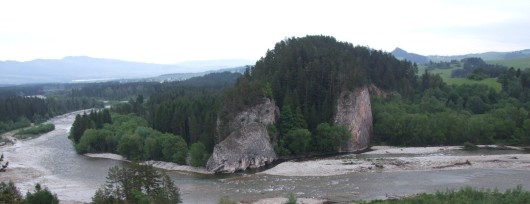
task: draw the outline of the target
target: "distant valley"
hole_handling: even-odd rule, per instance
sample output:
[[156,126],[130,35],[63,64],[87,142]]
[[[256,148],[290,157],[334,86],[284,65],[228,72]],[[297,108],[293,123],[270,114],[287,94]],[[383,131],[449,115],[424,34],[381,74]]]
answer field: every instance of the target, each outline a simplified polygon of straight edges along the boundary
[[467,58],[471,58],[473,57],[482,59],[493,64],[499,64],[504,65],[509,67],[520,68],[526,68],[530,67],[530,49],[508,52],[490,52],[470,54],[460,55],[445,56],[437,55],[431,55],[427,56],[419,54],[414,53],[410,53],[400,48],[397,48],[391,52],[396,58],[401,59],[405,59],[418,64],[423,64],[431,62],[429,61],[436,62],[458,60],[458,61]]
[[7,85],[47,83],[95,82],[116,80],[123,81],[169,81],[182,80],[197,76],[201,76],[216,70],[219,71],[233,71],[244,70],[244,66],[256,63],[250,60],[223,60],[195,61],[185,62],[174,64],[156,64],[106,59],[93,58],[84,56],[66,57],[62,59],[52,59],[46,60],[42,59],[24,62],[12,61],[0,61],[0,84],[4,86]]

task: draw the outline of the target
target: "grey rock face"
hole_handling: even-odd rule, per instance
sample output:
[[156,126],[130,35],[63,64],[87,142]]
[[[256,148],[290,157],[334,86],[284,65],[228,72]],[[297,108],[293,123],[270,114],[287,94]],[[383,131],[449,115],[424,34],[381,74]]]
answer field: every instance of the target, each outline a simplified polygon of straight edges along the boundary
[[343,152],[353,152],[366,149],[373,134],[373,122],[371,108],[370,96],[368,88],[365,86],[354,91],[343,91],[340,95],[337,102],[337,113],[335,117],[335,124],[340,124],[345,125],[352,134],[352,138],[347,143],[346,148],[340,150]]
[[278,109],[273,102],[267,99],[265,102],[240,113],[229,123],[230,135],[224,140],[215,146],[213,153],[209,159],[206,166],[208,171],[219,173],[232,173],[238,170],[244,170],[248,168],[255,168],[263,166],[277,159],[277,156],[270,142],[266,125],[275,123],[279,115]]
[[248,109],[237,114],[234,119],[229,122],[229,128],[230,132],[236,131],[241,128],[250,123],[255,122],[261,123],[267,125],[275,123],[279,116],[279,109],[274,102],[269,99],[264,99],[264,102]]

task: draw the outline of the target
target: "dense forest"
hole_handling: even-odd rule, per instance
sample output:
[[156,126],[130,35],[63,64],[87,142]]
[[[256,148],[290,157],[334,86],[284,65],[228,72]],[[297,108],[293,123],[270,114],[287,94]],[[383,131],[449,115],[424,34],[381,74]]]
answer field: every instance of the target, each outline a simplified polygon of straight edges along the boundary
[[37,123],[44,122],[45,120],[57,115],[63,114],[71,111],[96,107],[101,107],[102,103],[90,98],[82,97],[53,97],[49,98],[31,97],[18,96],[8,96],[4,98],[0,98],[0,133],[15,129],[29,126],[32,123]]
[[[228,136],[227,123],[240,111],[260,103],[266,98],[272,99],[280,109],[279,123],[267,126],[276,151],[281,155],[318,154],[332,152],[351,137],[344,127],[333,124],[337,98],[341,91],[353,90],[362,86],[378,87],[383,94],[372,93],[374,132],[373,144],[382,144],[415,146],[426,145],[458,145],[466,142],[486,144],[496,143],[507,144],[530,144],[530,71],[485,64],[481,59],[470,58],[446,63],[431,63],[424,73],[418,74],[416,65],[410,62],[398,60],[388,53],[346,43],[327,36],[308,36],[300,38],[290,38],[280,42],[253,66],[247,68],[244,74],[216,73],[179,82],[163,83],[102,83],[78,85],[53,92],[52,97],[44,98],[18,96],[22,93],[40,93],[32,88],[20,88],[11,92],[5,91],[0,100],[0,132],[41,120],[71,110],[98,106],[97,100],[113,99],[127,102],[115,103],[110,111],[106,110],[78,116],[72,128],[71,137],[78,153],[95,152],[111,152],[123,155],[132,160],[160,160],[186,164],[203,165],[214,146]],[[502,88],[500,92],[483,85],[447,85],[440,76],[432,74],[427,70],[451,67],[463,63],[464,76],[496,77]],[[187,155],[192,155],[191,161],[186,161]]]
[[[157,92],[150,95],[148,101],[141,94],[125,103],[116,104],[112,108],[112,115],[108,109],[77,116],[71,129],[70,136],[78,153],[97,152],[110,152],[122,155],[131,160],[153,160],[174,162],[180,164],[189,164],[195,166],[201,166],[205,164],[215,144],[215,123],[219,107],[220,95],[225,88],[233,85],[240,74],[226,73],[216,73],[173,84],[172,86],[164,85]],[[190,161],[185,161],[189,154]]]
[[[301,38],[291,38],[277,43],[274,49],[267,51],[266,56],[260,59],[255,66],[245,72],[234,87],[228,89],[224,96],[223,107],[221,114],[224,123],[230,120],[233,114],[247,107],[260,103],[266,97],[273,99],[281,110],[280,122],[273,129],[279,131],[280,137],[277,142],[277,149],[282,155],[289,154],[300,154],[310,152],[326,152],[334,148],[322,147],[319,141],[336,140],[342,136],[322,135],[318,128],[323,128],[327,125],[337,129],[341,127],[334,127],[332,119],[335,114],[337,97],[344,90],[353,90],[361,86],[373,84],[382,89],[390,91],[395,91],[407,97],[413,96],[418,82],[416,74],[417,66],[407,61],[399,61],[390,54],[360,46],[354,46],[349,43],[340,42],[332,37],[322,36],[308,36]],[[340,145],[343,141],[337,140]],[[227,135],[225,132],[219,135]],[[334,132],[342,132],[338,130]]]
[[374,144],[382,144],[412,146],[435,145],[460,145],[465,142],[484,144],[491,144],[495,143],[515,145],[530,145],[530,84],[528,78],[530,74],[530,69],[525,71],[510,69],[506,69],[497,79],[502,85],[501,93],[484,85],[446,85],[439,76],[425,72],[419,79],[420,83],[419,90],[414,97],[403,97],[397,93],[387,98],[377,97],[373,99],[374,125]]
[[[493,143],[516,144],[528,144],[530,128],[529,111],[529,71],[483,66],[480,60],[466,59],[461,62],[470,69],[494,70],[503,88],[500,93],[484,85],[446,85],[440,76],[431,74],[427,71],[418,76],[416,65],[406,61],[399,61],[390,54],[337,41],[333,37],[319,36],[308,36],[303,38],[291,38],[280,42],[252,67],[248,67],[243,75],[225,73],[205,76],[173,84],[154,85],[156,92],[140,92],[151,95],[139,95],[125,103],[116,104],[112,109],[118,121],[132,120],[95,127],[98,131],[87,131],[76,139],[76,149],[80,152],[114,152],[136,160],[163,160],[184,164],[186,155],[191,153],[192,145],[197,155],[193,156],[196,165],[203,164],[215,145],[227,136],[226,123],[239,111],[262,102],[264,98],[273,99],[281,110],[279,123],[268,127],[276,151],[281,155],[315,154],[332,152],[349,139],[349,134],[344,127],[332,124],[337,98],[341,91],[354,89],[361,86],[372,85],[381,89],[384,94],[372,96],[375,137],[372,144],[383,144],[417,146],[424,145],[458,145],[466,142],[488,144]],[[98,93],[109,88],[104,86],[93,86],[74,91],[82,96]],[[107,84],[111,89],[120,90],[128,85]],[[433,67],[454,66],[455,62],[434,64]],[[131,89],[135,87],[150,87],[133,83]],[[175,148],[168,154],[168,148]],[[173,144],[166,147],[162,144]]]
[[497,77],[506,72],[508,68],[504,66],[498,65],[493,65],[485,63],[481,58],[467,58],[460,60],[463,64],[463,69],[457,69],[452,71],[451,76],[454,77],[466,77],[470,79],[477,80],[481,80],[486,78]]

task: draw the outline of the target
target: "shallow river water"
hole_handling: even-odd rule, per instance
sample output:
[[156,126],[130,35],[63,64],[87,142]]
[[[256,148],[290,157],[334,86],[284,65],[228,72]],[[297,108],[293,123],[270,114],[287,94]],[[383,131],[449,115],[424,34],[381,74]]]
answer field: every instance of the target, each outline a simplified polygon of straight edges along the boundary
[[[229,175],[203,175],[179,172],[167,172],[174,180],[181,190],[184,203],[216,203],[220,197],[227,196],[234,200],[247,201],[253,201],[264,198],[284,196],[288,193],[295,193],[298,197],[319,198],[337,202],[345,202],[353,200],[382,199],[389,195],[407,195],[469,186],[481,188],[495,188],[502,189],[513,188],[520,184],[526,189],[530,189],[530,171],[499,169],[466,169],[459,170],[413,171],[376,173],[372,172],[354,173],[336,176],[312,177],[273,176],[260,174],[246,173],[240,173]],[[92,158],[76,154],[71,143],[67,138],[67,130],[70,128],[74,115],[57,118],[52,121],[56,126],[56,130],[33,140],[19,142],[15,146],[1,147],[0,151],[5,154],[11,169],[34,169],[27,176],[21,175],[15,181],[23,193],[28,190],[37,182],[49,187],[53,192],[57,193],[61,200],[89,202],[96,189],[103,185],[108,168],[117,165],[126,165],[128,163],[106,159]],[[7,174],[0,174],[1,181],[14,178],[6,178]]]

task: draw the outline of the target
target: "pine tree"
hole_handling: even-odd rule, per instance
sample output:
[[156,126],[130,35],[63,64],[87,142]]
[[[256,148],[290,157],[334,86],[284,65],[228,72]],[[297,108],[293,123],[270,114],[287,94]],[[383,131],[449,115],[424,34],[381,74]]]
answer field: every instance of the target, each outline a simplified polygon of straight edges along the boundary
[[70,139],[74,139],[73,140],[75,144],[79,143],[81,137],[84,131],[84,127],[83,125],[81,116],[78,114],[77,114],[70,130]]

